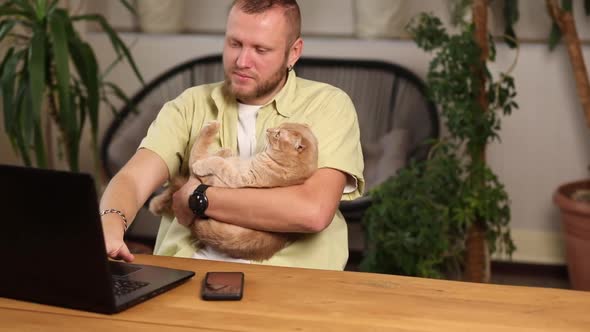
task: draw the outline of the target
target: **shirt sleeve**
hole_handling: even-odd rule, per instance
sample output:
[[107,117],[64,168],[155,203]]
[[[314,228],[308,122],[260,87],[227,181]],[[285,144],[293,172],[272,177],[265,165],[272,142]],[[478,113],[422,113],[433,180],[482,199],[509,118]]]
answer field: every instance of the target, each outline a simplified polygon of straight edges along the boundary
[[350,184],[356,183],[356,188],[352,191],[343,193],[343,200],[351,200],[360,197],[363,193],[365,184],[363,176],[363,158],[360,140],[360,131],[356,111],[352,102],[348,95],[339,89],[335,89],[325,101],[325,105],[321,111],[317,111],[309,116],[314,120],[311,124],[313,130],[318,140],[319,146],[319,151],[318,168],[333,168],[346,173],[353,178],[346,181]]
[[139,149],[144,148],[151,150],[160,156],[165,162],[168,167],[170,178],[179,174],[185,158],[190,135],[190,125],[192,122],[192,112],[189,112],[192,103],[188,91],[185,92],[173,100],[165,103],[155,119],[150,126],[146,135],[140,144]]

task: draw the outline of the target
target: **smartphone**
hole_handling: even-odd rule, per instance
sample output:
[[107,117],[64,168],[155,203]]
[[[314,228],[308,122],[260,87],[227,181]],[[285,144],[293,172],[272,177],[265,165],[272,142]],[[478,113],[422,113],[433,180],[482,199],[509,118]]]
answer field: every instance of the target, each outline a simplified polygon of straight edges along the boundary
[[241,300],[243,295],[244,277],[244,273],[240,272],[207,272],[203,281],[201,292],[201,296],[203,300]]

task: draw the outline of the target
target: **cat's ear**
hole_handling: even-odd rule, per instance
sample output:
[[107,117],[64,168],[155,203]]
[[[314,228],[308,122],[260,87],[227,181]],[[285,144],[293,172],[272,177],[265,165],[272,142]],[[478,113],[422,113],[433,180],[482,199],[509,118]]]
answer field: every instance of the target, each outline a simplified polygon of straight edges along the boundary
[[302,139],[298,139],[295,143],[295,147],[297,152],[301,153],[306,147],[306,145],[304,144]]

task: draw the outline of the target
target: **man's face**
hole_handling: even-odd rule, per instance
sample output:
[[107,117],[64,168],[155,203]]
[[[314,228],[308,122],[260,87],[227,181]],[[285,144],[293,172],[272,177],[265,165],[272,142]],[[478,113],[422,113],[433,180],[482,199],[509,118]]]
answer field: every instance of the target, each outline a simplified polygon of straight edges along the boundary
[[286,80],[288,61],[287,42],[289,30],[281,8],[273,8],[263,13],[253,15],[245,13],[236,7],[232,8],[228,17],[223,55],[223,59],[225,75],[225,88],[241,102],[246,104],[261,105],[269,101],[282,87]]

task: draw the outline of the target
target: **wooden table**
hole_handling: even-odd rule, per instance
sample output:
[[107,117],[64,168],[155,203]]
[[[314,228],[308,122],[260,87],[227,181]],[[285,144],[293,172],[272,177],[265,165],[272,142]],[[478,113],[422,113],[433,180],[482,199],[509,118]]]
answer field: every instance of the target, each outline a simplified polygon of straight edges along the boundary
[[[479,284],[352,272],[341,272],[272,267],[142,255],[138,255],[135,262],[193,270],[198,274],[193,279],[179,287],[118,314],[110,316],[0,298],[0,330],[5,331],[146,331],[186,331],[190,330],[229,331],[536,331],[590,331],[590,292],[584,292],[556,289]],[[245,275],[245,292],[241,302],[203,302],[199,296],[200,283],[206,271],[243,271]]]

